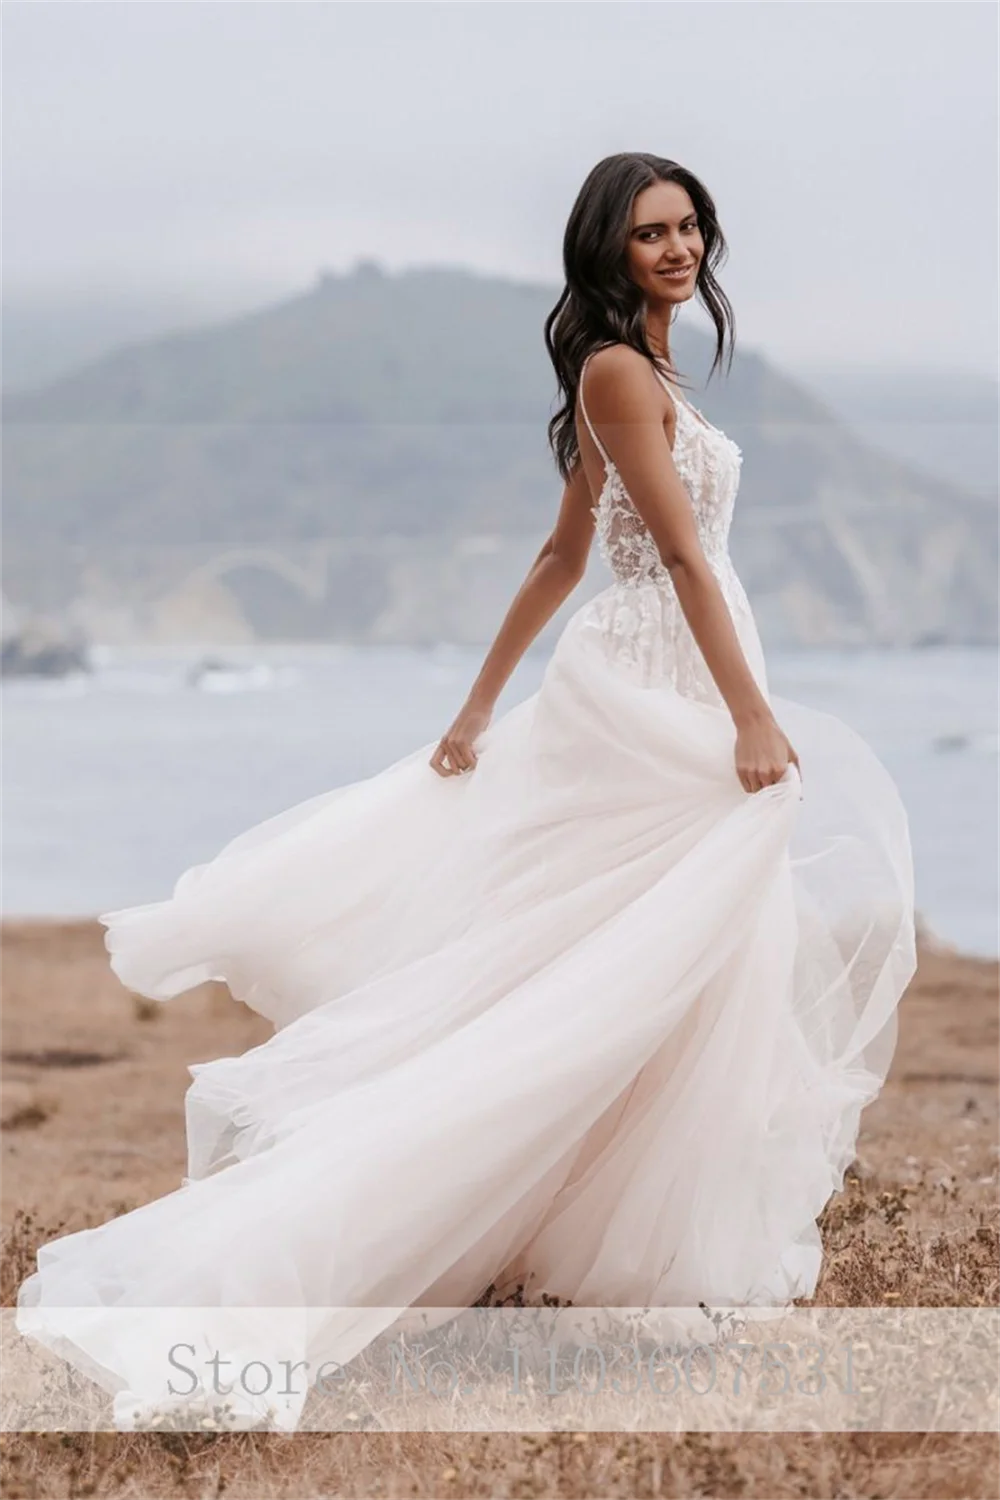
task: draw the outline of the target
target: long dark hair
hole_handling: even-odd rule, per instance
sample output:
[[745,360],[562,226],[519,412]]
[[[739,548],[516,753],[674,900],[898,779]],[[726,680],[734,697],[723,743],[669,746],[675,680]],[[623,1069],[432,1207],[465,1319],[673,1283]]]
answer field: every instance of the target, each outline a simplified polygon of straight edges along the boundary
[[627,270],[626,252],[635,195],[658,180],[678,183],[688,192],[697,214],[705,249],[696,277],[696,291],[715,324],[718,342],[710,376],[722,362],[727,334],[729,342],[727,373],[732,361],[735,338],[735,318],[731,305],[712,273],[728,254],[712,197],[697,177],[677,163],[645,152],[608,155],[590,171],[578,194],[567,223],[562,247],[566,286],[543,325],[545,342],[564,402],[548,424],[548,440],[562,478],[567,481],[579,455],[575,424],[576,395],[582,365],[589,352],[606,343],[623,343],[637,350],[667,375],[678,378],[647,344],[644,324],[645,298]]

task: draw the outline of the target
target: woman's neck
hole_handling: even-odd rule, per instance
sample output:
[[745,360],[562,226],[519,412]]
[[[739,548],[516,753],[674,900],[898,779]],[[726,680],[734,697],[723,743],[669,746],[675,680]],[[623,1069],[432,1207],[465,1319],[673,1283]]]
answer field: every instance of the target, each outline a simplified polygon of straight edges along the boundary
[[652,351],[665,361],[669,368],[673,368],[668,339],[669,327],[668,323],[660,318],[653,312],[647,311],[645,329],[647,341]]

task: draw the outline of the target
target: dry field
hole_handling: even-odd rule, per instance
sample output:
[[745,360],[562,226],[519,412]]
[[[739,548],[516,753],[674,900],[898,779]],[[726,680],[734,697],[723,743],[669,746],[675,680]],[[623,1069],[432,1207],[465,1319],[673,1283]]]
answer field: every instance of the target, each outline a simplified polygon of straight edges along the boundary
[[[561,1497],[712,1497],[901,1499],[994,1497],[1000,1490],[997,1439],[991,1435],[851,1434],[359,1434],[9,1434],[2,1436],[4,1496],[230,1497],[235,1500],[304,1500],[308,1497]],[[188,1063],[242,1051],[270,1035],[270,1027],[213,985],[161,1006],[126,994],[110,973],[96,923],[17,923],[4,925],[2,1303],[10,1306],[41,1241],[100,1222],[178,1187],[185,1165],[183,1099]],[[824,1215],[825,1269],[816,1300],[825,1305],[982,1305],[998,1301],[997,965],[924,949],[917,977],[901,1005],[899,1046],[884,1093],[866,1114],[855,1167]]]

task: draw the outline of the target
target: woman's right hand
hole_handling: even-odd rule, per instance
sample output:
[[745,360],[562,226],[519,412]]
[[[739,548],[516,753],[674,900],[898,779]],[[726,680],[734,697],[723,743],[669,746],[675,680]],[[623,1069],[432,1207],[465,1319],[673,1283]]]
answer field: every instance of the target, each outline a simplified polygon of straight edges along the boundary
[[781,780],[791,762],[802,776],[797,753],[772,716],[738,725],[735,749],[735,758],[737,774],[745,792],[754,793]]
[[473,743],[487,727],[492,717],[492,710],[468,701],[459,712],[452,724],[442,737],[428,764],[441,776],[457,775],[474,769],[478,758]]

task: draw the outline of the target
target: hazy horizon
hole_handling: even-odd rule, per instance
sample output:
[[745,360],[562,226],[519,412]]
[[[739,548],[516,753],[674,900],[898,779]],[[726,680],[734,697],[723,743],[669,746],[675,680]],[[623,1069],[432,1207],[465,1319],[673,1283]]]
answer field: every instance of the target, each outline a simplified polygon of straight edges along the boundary
[[[19,319],[104,308],[141,338],[306,292],[322,269],[345,272],[360,259],[376,259],[391,272],[433,264],[558,287],[564,218],[588,169],[610,151],[648,148],[686,163],[715,196],[731,251],[719,274],[736,310],[738,341],[791,370],[932,370],[996,377],[996,9],[982,3],[688,3],[282,4],[11,3],[4,7],[4,299],[15,368]],[[707,328],[706,314],[691,302],[680,317]]]
[[[315,276],[308,282],[234,290],[195,285],[147,287],[142,294],[129,298],[117,294],[113,286],[75,294],[20,296],[16,288],[3,289],[3,355],[2,389],[5,394],[40,387],[119,349],[246,316],[308,293],[315,284]],[[892,359],[890,350],[883,359],[806,357],[772,362],[802,381],[877,376],[923,385],[938,380],[998,383],[998,368],[933,360]],[[771,351],[740,333],[740,310],[737,306],[737,349],[753,348],[772,359]],[[428,269],[476,271],[475,267],[431,264],[386,272],[393,275]],[[544,285],[528,278],[508,278],[513,284]],[[553,302],[559,287],[552,281]]]

